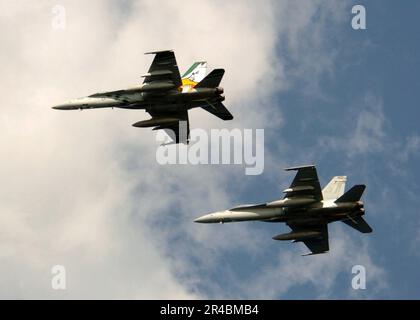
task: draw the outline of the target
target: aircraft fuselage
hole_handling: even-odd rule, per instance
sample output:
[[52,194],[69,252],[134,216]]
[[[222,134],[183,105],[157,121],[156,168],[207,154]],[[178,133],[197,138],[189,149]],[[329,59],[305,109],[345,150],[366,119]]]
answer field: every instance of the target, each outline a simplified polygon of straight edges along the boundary
[[290,205],[286,199],[276,201],[260,205],[242,206],[227,210],[211,213],[198,218],[194,222],[205,223],[223,223],[245,221],[254,221],[256,220],[268,222],[284,222],[296,224],[306,224],[324,222],[330,222],[342,220],[359,216],[364,214],[364,206],[362,201],[343,203],[336,203],[330,200],[317,202],[312,202],[312,204],[303,206],[297,205]]
[[193,89],[187,92],[183,92],[175,89],[162,93],[162,89],[148,90],[144,89],[145,85],[113,92],[99,93],[86,97],[70,100],[52,108],[60,110],[69,110],[101,108],[107,108],[112,107],[130,109],[143,109],[160,112],[165,111],[174,111],[180,108],[189,109],[202,105],[207,101],[222,101],[225,99],[223,95],[223,88],[219,87],[215,88],[203,88]]

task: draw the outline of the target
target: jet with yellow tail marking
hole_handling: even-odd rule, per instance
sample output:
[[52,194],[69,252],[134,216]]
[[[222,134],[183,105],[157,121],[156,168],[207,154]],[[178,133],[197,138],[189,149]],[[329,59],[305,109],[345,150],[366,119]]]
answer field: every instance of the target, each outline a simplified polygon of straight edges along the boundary
[[[106,108],[143,109],[151,115],[151,119],[137,122],[132,126],[141,128],[151,127],[155,130],[168,130],[175,143],[188,143],[189,135],[189,126],[188,109],[200,107],[223,120],[232,120],[233,116],[222,103],[225,99],[224,90],[220,85],[225,69],[214,69],[206,76],[207,62],[195,62],[181,77],[174,53],[170,50],[146,53],[145,54],[155,54],[154,59],[147,73],[142,76],[144,79],[143,83],[127,89],[92,94],[87,97],[75,99],[53,107],[58,110],[68,110]],[[185,121],[187,130],[180,130],[180,121]]]

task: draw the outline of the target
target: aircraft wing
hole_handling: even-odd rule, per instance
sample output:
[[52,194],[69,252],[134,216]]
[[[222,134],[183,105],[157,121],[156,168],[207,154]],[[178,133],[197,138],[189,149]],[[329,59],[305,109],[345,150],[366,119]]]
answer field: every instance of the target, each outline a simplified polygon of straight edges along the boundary
[[232,120],[233,118],[232,114],[228,111],[228,109],[224,106],[222,102],[216,102],[214,103],[209,101],[205,101],[208,103],[206,105],[202,106],[202,108],[210,113],[223,120]]
[[284,191],[286,193],[285,197],[289,198],[304,197],[311,197],[320,202],[323,198],[320,185],[318,178],[316,169],[314,165],[309,165],[311,166],[293,167],[285,169],[287,171],[298,171],[290,187]]
[[[165,85],[164,88],[177,88],[181,86],[182,82],[176,60],[175,56],[173,51],[159,51],[157,52],[150,52],[145,54],[155,54],[155,57],[150,67],[148,73],[142,76],[145,78],[143,84],[151,84],[155,85],[160,83]],[[88,97],[95,98],[112,98],[116,100],[121,101],[121,104],[128,104],[129,102],[122,99],[127,92],[124,90],[115,90],[117,91],[102,92],[93,94]]]
[[190,130],[188,112],[187,110],[181,110],[183,111],[171,112],[160,113],[152,112],[148,111],[153,118],[157,118],[166,117],[174,119],[178,119],[178,121],[157,125],[153,130],[158,130],[162,129],[170,136],[174,143],[184,143],[188,144]]
[[143,76],[145,79],[143,83],[148,84],[161,82],[166,83],[172,83],[176,89],[181,86],[182,82],[180,74],[174,53],[171,49],[166,51],[149,52],[145,54],[155,54],[154,59],[149,69],[148,73]]
[[328,228],[326,222],[325,224],[313,225],[304,226],[300,225],[301,226],[289,225],[289,226],[294,232],[303,231],[315,231],[320,233],[320,235],[316,237],[300,240],[295,241],[303,242],[309,249],[312,252],[304,255],[313,255],[317,254],[326,253],[329,249],[329,245]]
[[361,216],[346,220],[342,220],[342,222],[355,229],[362,233],[370,233],[373,231],[371,227],[369,225]]

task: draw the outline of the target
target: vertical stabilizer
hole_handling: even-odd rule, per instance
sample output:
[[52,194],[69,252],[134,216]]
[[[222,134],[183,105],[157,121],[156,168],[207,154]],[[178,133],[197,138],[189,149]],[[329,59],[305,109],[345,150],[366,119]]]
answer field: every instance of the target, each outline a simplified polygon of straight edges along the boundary
[[200,82],[206,77],[207,71],[207,62],[195,62],[182,76],[182,81],[183,87],[188,88],[193,88],[196,84]]
[[333,200],[337,199],[343,195],[344,194],[345,186],[347,178],[346,176],[336,176],[331,179],[331,181],[323,188],[322,192],[324,201],[325,200],[329,200],[333,199]]
[[355,185],[349,190],[335,201],[336,203],[353,202],[359,201],[362,196],[364,191],[366,187],[365,185]]
[[214,69],[200,82],[194,87],[197,88],[215,88],[219,86],[222,79],[224,75],[225,71],[224,69]]

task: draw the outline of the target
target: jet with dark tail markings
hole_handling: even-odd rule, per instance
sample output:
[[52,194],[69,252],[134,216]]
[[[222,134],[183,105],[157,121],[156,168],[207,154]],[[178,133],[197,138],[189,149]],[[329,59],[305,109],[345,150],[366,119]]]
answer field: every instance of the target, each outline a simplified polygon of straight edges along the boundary
[[[224,74],[224,69],[215,69],[206,76],[207,62],[195,62],[181,78],[173,50],[146,53],[155,55],[153,62],[147,73],[143,75],[144,83],[131,88],[93,94],[87,97],[75,99],[53,107],[58,110],[77,110],[101,108],[143,109],[151,115],[151,119],[137,122],[132,126],[142,128],[151,126],[154,130],[165,129],[173,137],[175,143],[188,143],[189,135],[189,126],[188,109],[200,107],[223,120],[232,120],[233,116],[222,103],[225,99],[223,93],[224,91],[220,84]],[[180,135],[180,121],[186,122],[185,134]]]
[[193,220],[199,223],[221,223],[245,221],[285,222],[293,231],[273,237],[274,240],[290,240],[294,242],[302,242],[312,251],[306,255],[325,253],[329,251],[328,224],[337,221],[341,221],[362,233],[371,233],[372,229],[362,217],[365,213],[364,204],[360,199],[365,189],[365,185],[356,185],[344,193],[345,188],[346,176],[336,176],[321,190],[315,165],[288,168],[287,171],[298,171],[290,187],[284,190],[285,195],[283,199],[261,204],[239,206],[231,209],[208,214]]

